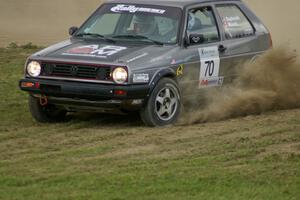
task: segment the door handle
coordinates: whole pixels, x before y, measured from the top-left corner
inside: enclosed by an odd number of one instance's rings
[[[228,49],[223,45],[219,45],[218,49],[220,53],[221,52],[224,52]]]

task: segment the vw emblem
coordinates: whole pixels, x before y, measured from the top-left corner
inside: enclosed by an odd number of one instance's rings
[[[71,68],[71,72],[72,76],[76,76],[78,72],[78,67],[76,66],[72,66]]]

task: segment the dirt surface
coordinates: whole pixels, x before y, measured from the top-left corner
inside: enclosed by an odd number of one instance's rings
[[[68,37],[67,31],[70,26],[75,25],[79,26],[101,3],[101,0],[89,0],[88,3],[84,0],[54,0],[50,1],[44,0],[28,0],[24,1],[16,0],[0,0],[0,46],[6,46],[11,42],[25,43],[30,42],[41,45],[48,45],[62,40]],[[300,4],[300,0],[288,0],[284,1],[285,7],[282,6],[283,1],[265,0],[246,0],[246,2],[264,22],[272,32],[275,45],[286,43],[290,43],[292,47],[299,50],[300,43],[298,37],[300,34],[300,28],[298,20],[300,16],[300,12],[298,12]]]

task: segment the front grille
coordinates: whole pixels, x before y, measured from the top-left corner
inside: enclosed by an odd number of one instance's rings
[[[43,63],[42,66],[42,76],[65,77],[71,78],[90,79],[106,81],[112,80],[111,79],[111,67],[103,66],[95,66],[67,64],[61,64]]]

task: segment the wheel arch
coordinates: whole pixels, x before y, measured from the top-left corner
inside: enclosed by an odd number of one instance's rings
[[[144,103],[148,103],[147,102],[154,89],[160,80],[164,78],[169,78],[173,79],[177,84],[178,82],[175,70],[170,67],[168,68],[162,69],[156,72],[153,76],[149,84],[149,91],[147,97],[144,102]]]
[[[157,84],[161,79],[165,78],[169,78],[173,79],[177,84],[178,82],[175,70],[170,67],[168,68],[167,68],[160,70],[157,72],[155,74],[152,79],[150,83],[150,87],[149,94],[150,95]]]

